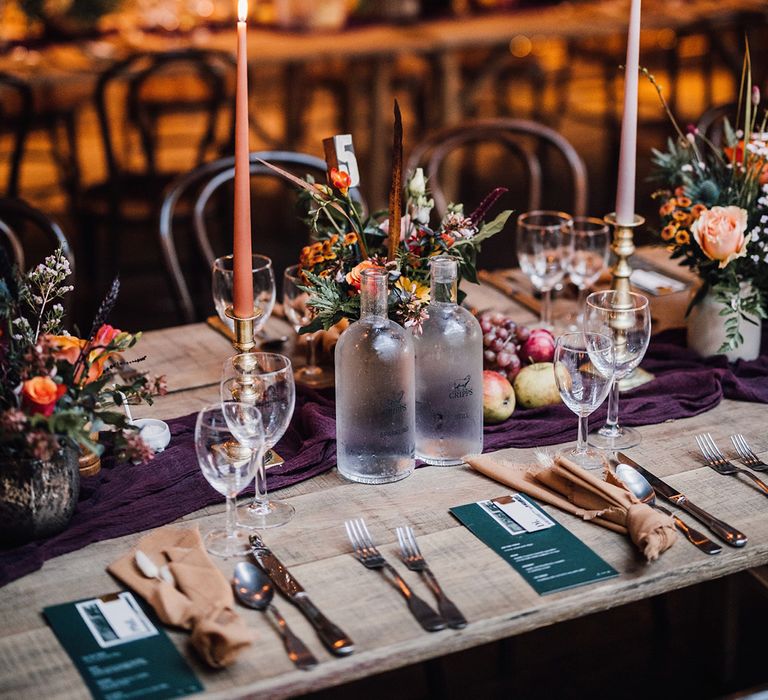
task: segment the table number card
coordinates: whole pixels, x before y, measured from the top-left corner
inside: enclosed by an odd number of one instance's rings
[[[203,687],[163,630],[158,627],[153,613],[142,606],[129,591],[96,598],[68,603],[45,608],[43,613],[58,639],[73,661],[94,698],[98,700],[121,700],[138,697],[157,700],[184,696],[202,691]]]
[[[476,536],[504,559],[541,595],[568,589],[617,576],[618,572],[575,536],[522,494],[514,494],[451,508],[450,512]]]

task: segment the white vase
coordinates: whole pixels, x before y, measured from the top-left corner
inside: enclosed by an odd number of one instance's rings
[[[705,357],[724,353],[730,362],[738,359],[753,360],[759,356],[761,340],[761,319],[748,315],[757,323],[751,323],[739,317],[739,332],[743,338],[743,343],[733,350],[725,353],[719,351],[726,339],[725,320],[730,316],[721,316],[720,312],[725,306],[714,298],[712,294],[708,294],[692,308],[687,320],[687,346]]]

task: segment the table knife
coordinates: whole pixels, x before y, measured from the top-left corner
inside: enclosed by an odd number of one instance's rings
[[[617,460],[633,467],[647,479],[656,493],[686,512],[704,524],[714,533],[729,545],[736,547],[743,547],[747,542],[746,535],[724,522],[716,518],[690,501],[686,496],[659,478],[649,472],[623,453],[618,453]]]
[[[350,654],[354,651],[354,645],[352,641],[341,629],[326,618],[312,602],[302,586],[297,580],[265,544],[258,534],[250,535],[251,552],[258,565],[263,569],[277,588],[293,603],[298,607],[315,629],[322,642],[331,653],[338,656],[344,656]]]

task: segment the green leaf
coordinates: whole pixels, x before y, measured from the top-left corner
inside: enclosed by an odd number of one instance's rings
[[[505,210],[499,214],[496,218],[489,222],[484,223],[476,235],[474,235],[471,240],[474,243],[479,243],[499,233],[504,227],[507,221],[513,212],[513,210]]]

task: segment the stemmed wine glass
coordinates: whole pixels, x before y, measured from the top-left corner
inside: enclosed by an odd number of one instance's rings
[[[283,304],[286,317],[297,333],[301,328],[312,320],[313,316],[311,309],[307,306],[308,294],[300,288],[304,284],[298,274],[298,265],[294,265],[287,268],[284,273],[283,290]],[[296,380],[309,387],[315,387],[327,385],[329,378],[327,372],[316,364],[316,333],[305,335],[307,346],[307,358],[306,365],[296,370],[295,375]]]
[[[276,299],[276,288],[271,259],[263,255],[253,254],[253,262],[252,266],[254,299],[255,308],[261,313],[254,321],[254,336],[261,330],[271,315]],[[228,255],[215,259],[212,268],[212,292],[215,308],[219,317],[230,329],[234,331],[234,321],[225,314],[226,308],[233,305],[233,255]]]
[[[272,449],[286,431],[293,413],[295,402],[295,388],[292,365],[289,359],[279,354],[258,352],[235,355],[224,363],[220,388],[222,402],[234,399],[260,408],[264,432],[264,447],[267,451],[265,459],[260,460],[256,474],[256,492],[253,502],[238,509],[238,523],[244,527],[262,529],[283,525],[293,517],[294,509],[289,503],[268,499],[266,476],[266,465]]]
[[[608,225],[600,219],[591,217],[574,217],[571,239],[571,253],[568,259],[567,272],[571,281],[579,289],[576,314],[571,318],[572,324],[569,330],[578,330],[582,326],[584,307],[587,295],[587,291],[597,280],[607,265],[608,261],[610,238],[610,233]]]
[[[589,435],[589,445],[611,451],[626,449],[638,444],[641,438],[637,430],[619,426],[619,382],[637,367],[643,358],[649,343],[651,332],[651,316],[647,297],[636,293],[611,290],[592,293],[587,297],[584,322],[584,330],[606,334],[613,339],[615,359],[615,369],[613,382],[609,396],[607,421],[603,427]]]
[[[264,432],[261,413],[257,406],[231,401],[208,406],[200,411],[196,420],[194,437],[197,459],[204,477],[213,488],[226,497],[226,528],[214,528],[204,537],[204,544],[210,553],[225,558],[242,555],[247,552],[249,547],[247,531],[237,527],[235,497],[253,479],[257,463],[261,462],[264,445]],[[241,443],[237,433],[230,426],[234,423],[238,425],[247,425],[248,442]]]
[[[612,338],[604,334],[588,332],[573,332],[561,335],[556,342],[554,357],[554,372],[560,395],[566,406],[578,416],[578,430],[576,447],[562,454],[580,466],[589,469],[600,468],[604,463],[604,457],[600,452],[588,448],[586,440],[588,416],[602,404],[608,394],[612,381],[614,370],[614,351]]]
[[[564,277],[570,255],[570,236],[573,226],[572,216],[562,212],[538,210],[525,213],[518,218],[516,243],[517,247],[517,254],[521,270],[529,277],[533,286],[543,292],[539,324],[543,327],[551,327],[551,291]]]

